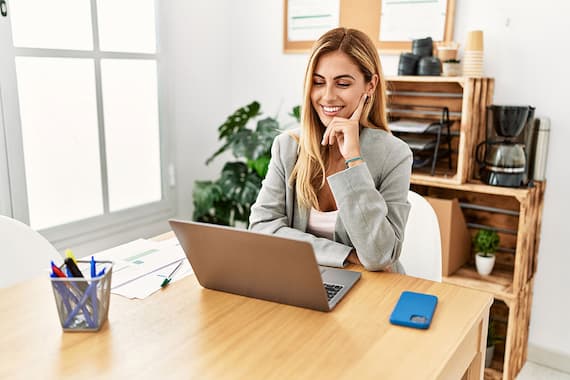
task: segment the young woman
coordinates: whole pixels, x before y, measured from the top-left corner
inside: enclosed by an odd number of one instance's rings
[[[385,90],[378,53],[373,43],[364,33],[354,29],[338,28],[325,33],[315,44],[306,71],[300,130],[281,134],[274,141],[269,169],[257,199],[251,210],[250,230],[309,241],[313,247],[319,264],[340,267],[350,263],[362,264],[367,270],[385,270],[403,273],[404,269],[398,260],[403,239],[403,233],[409,210],[407,199],[411,173],[412,155],[407,145],[390,134],[387,126]]]

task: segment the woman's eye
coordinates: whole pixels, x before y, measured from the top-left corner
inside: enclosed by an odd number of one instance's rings
[[[336,84],[338,85],[337,86],[344,88],[346,88],[350,86],[350,83],[340,82]]]
[[[313,84],[315,86],[321,86],[325,84],[324,82],[314,81]]]

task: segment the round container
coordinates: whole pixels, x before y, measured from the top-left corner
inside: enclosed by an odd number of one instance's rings
[[[483,51],[467,50],[469,51],[464,51],[462,62],[463,66],[463,76],[478,77],[484,75],[484,62]]]
[[[406,52],[408,53],[402,53],[400,56],[398,68],[398,75],[417,75],[417,65],[420,57],[412,53]]]
[[[412,41],[412,53],[417,55],[421,57],[425,57],[432,56],[433,54],[433,42],[430,36],[426,38],[422,39],[417,39]]]
[[[442,75],[445,76],[461,76],[462,74],[462,70],[461,63],[455,63],[443,62],[442,65]]]
[[[457,58],[458,49],[457,48],[447,47],[438,47],[437,50],[437,57],[443,62],[444,62],[448,60],[456,60]]]
[[[436,57],[424,57],[420,59],[418,66],[418,75],[427,76],[437,76],[441,75],[441,61]]]
[[[465,46],[465,50],[483,51],[483,31],[479,30],[473,30],[475,31],[470,31],[467,33],[467,37]]]

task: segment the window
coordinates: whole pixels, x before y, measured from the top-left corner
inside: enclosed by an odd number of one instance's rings
[[[168,186],[166,173],[172,171],[168,163],[167,130],[161,127],[159,61],[157,47],[154,0],[16,0],[8,3],[8,20],[0,20],[0,32],[8,29],[1,22],[9,23],[8,33],[0,33],[0,47],[11,54],[0,59],[0,86],[9,88],[0,94],[0,101],[14,95],[15,100],[4,106],[4,113],[11,123],[4,123],[5,137],[0,132],[0,159],[0,174],[8,178],[9,186],[0,187],[0,206],[44,233],[54,243],[68,241],[82,235],[85,239],[94,238],[92,231],[124,226],[130,222],[141,223],[170,215],[173,208],[172,188]]]

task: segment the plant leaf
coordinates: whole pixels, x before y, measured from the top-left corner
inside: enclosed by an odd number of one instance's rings
[[[215,158],[233,146],[237,140],[235,134],[244,129],[249,120],[254,117],[260,115],[260,105],[256,100],[246,106],[240,108],[230,115],[223,124],[218,127],[219,135],[219,140],[226,140],[222,147],[217,150],[212,156],[207,159],[206,164],[210,164]],[[240,156],[234,154],[235,158]]]
[[[255,202],[260,188],[262,179],[257,174],[255,171],[249,169],[245,163],[241,162],[231,162],[224,165],[219,183],[225,197],[238,204],[248,208]]]
[[[272,143],[276,136],[281,132],[279,128],[279,123],[274,119],[269,117],[258,121],[256,129],[256,134],[258,138],[258,144],[256,148],[252,154],[251,159],[255,159],[259,158],[263,156],[270,156],[270,152]]]
[[[233,136],[232,140],[232,152],[235,158],[244,157],[247,159],[252,159],[253,155],[259,144],[257,135],[253,131],[249,129],[244,129],[239,131]]]
[[[219,134],[219,138],[222,139],[232,135],[239,130],[245,127],[245,126],[250,119],[260,114],[260,105],[258,101],[254,101],[246,106],[240,108],[230,115],[222,125],[218,127]]]
[[[270,160],[270,155],[265,155],[267,156],[262,156],[256,159],[257,160],[252,160],[248,161],[248,166],[254,170],[260,178],[264,179],[268,171],[268,168]]]
[[[193,199],[194,209],[193,218],[197,220],[199,218],[205,215],[209,214],[215,203],[221,199],[223,193],[217,183],[210,181],[195,181],[193,189]]]
[[[290,116],[295,118],[298,123],[300,123],[301,115],[301,109],[300,105],[296,105],[298,106],[293,107],[291,112],[289,114]]]

